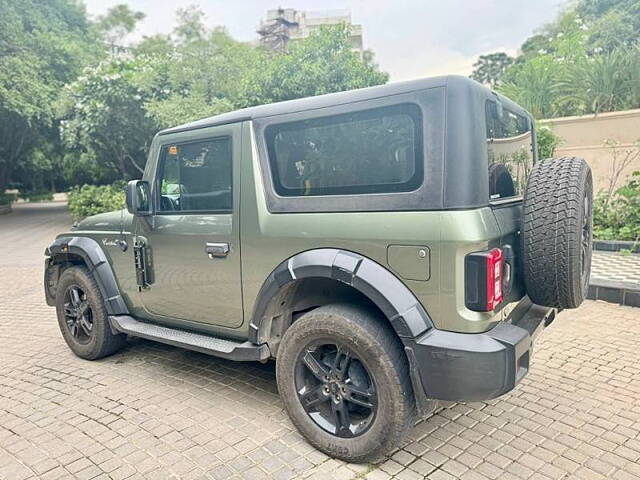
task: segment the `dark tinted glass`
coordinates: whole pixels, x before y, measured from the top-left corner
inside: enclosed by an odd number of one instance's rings
[[[486,127],[489,167],[490,198],[494,200],[523,195],[527,180],[533,166],[532,143],[532,133],[529,118],[504,108],[497,101],[486,101]]]
[[[159,179],[160,200],[159,211],[163,212],[180,211],[230,211],[232,207],[232,165],[231,142],[229,137],[206,141],[164,146],[162,152]]]
[[[277,193],[282,196],[346,195],[350,194],[403,192],[415,190],[421,185],[423,178],[422,116],[418,106],[411,104],[403,104],[389,107],[296,122],[272,125],[266,128],[266,137],[274,184]]]

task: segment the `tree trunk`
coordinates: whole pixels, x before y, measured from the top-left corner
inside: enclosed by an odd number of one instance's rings
[[[8,186],[10,169],[8,164],[3,162],[1,163],[0,164],[0,194],[4,193]]]
[[[118,166],[118,170],[119,170],[122,177],[122,179],[126,181],[128,178],[127,170],[125,160],[125,156],[119,153],[118,152],[117,158]]]
[[[141,174],[144,174],[144,168],[140,167],[131,155],[127,155],[128,158],[137,171]]]

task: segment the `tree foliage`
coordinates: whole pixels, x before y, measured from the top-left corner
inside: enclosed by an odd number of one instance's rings
[[[507,68],[513,64],[514,59],[502,51],[485,55],[481,55],[473,66],[474,69],[471,75],[471,78],[492,88],[493,88],[499,83]]]
[[[72,0],[50,0],[46,2],[34,0],[0,0],[0,101],[0,192],[3,192],[17,170],[25,166],[35,148],[50,138],[50,133],[55,124],[55,112],[53,107],[59,91],[63,85],[73,79],[88,60],[99,56],[96,46],[96,37],[83,8]]]
[[[160,129],[252,105],[384,83],[389,77],[378,70],[369,53],[361,57],[351,50],[347,28],[342,26],[323,30],[304,40],[294,42],[289,53],[274,55],[260,47],[233,40],[223,27],[209,28],[202,10],[192,7],[177,10],[177,25],[173,32],[146,37],[127,48],[119,48],[127,35],[133,32],[144,15],[123,3],[113,7],[93,22],[89,20],[80,0],[0,0],[0,174],[0,193],[11,183],[23,189],[35,191],[80,183],[105,183],[141,175],[152,136]]]
[[[250,105],[288,100],[298,98],[377,85],[388,82],[388,74],[380,72],[369,56],[361,57],[353,51],[349,40],[350,32],[345,24],[332,27],[323,27],[306,39],[291,42],[287,53],[273,56],[262,55],[260,64],[254,76],[247,79],[248,95],[244,103]]]
[[[153,73],[154,63],[144,58],[138,59],[113,58],[92,68],[87,68],[77,80],[65,88],[60,104],[61,115],[64,119],[60,126],[60,132],[64,145],[73,153],[84,154],[87,161],[93,159],[101,170],[107,169],[118,173],[119,178],[126,179],[135,176],[140,176],[143,171],[148,145],[156,129],[154,122],[149,118],[144,109],[144,105],[151,97],[149,90],[141,86],[145,78]]]
[[[640,30],[640,2],[636,0],[581,0],[576,7],[577,13],[585,19],[592,26],[589,30],[589,43],[593,49],[608,51],[622,47],[630,47],[637,43]]]
[[[486,56],[479,57],[473,77],[480,81],[491,84],[532,112],[538,118],[603,112],[640,107],[640,11],[640,0],[579,0],[560,14],[557,19],[524,42],[514,62],[503,70],[488,62]],[[483,73],[488,64],[496,75],[490,80]]]
[[[106,14],[99,17],[96,26],[108,43],[113,44],[120,42],[129,34],[134,31],[138,22],[145,18],[145,13],[138,11],[134,11],[126,4],[118,4],[108,10]]]
[[[152,135],[157,130],[248,106],[369,86],[387,82],[388,74],[379,71],[369,55],[362,58],[350,48],[348,27],[342,26],[321,29],[306,39],[293,42],[288,52],[274,55],[262,48],[235,41],[222,27],[208,29],[204,26],[202,13],[196,9],[179,10],[178,24],[172,35],[150,37],[141,41],[130,57],[109,59],[96,67],[88,68],[78,79],[65,89],[60,111],[64,119],[60,129],[65,146],[85,162],[94,162],[90,170],[99,176],[111,170],[113,178],[130,178],[141,174]]]

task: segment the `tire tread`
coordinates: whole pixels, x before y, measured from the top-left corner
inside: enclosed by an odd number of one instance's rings
[[[580,254],[580,238],[584,213],[583,201],[586,189],[593,189],[590,169],[584,160],[576,157],[563,157],[540,161],[535,166],[529,178],[524,197],[522,239],[524,279],[527,292],[533,302],[542,305],[560,308],[577,308],[587,295],[581,277]]]

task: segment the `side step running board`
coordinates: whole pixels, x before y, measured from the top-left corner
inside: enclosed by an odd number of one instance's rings
[[[176,329],[139,321],[130,316],[125,315],[109,316],[109,319],[113,330],[133,336],[147,339],[215,356],[237,361],[259,361],[268,359],[271,355],[267,345],[256,345],[248,341],[240,342],[183,330]]]

